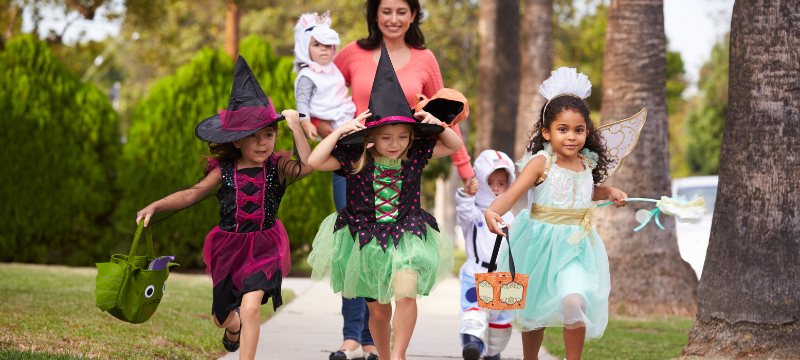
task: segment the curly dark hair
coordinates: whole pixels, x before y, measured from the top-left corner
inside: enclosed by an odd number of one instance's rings
[[[380,47],[383,40],[383,35],[377,23],[377,17],[380,4],[382,0],[367,0],[364,8],[368,27],[368,38],[361,39],[356,42],[358,46],[365,50],[373,50]],[[422,50],[426,49],[425,42],[425,38],[420,28],[423,17],[419,0],[404,0],[409,6],[411,11],[416,14],[405,35],[405,42],[410,46],[417,49]]]
[[[548,142],[543,136],[542,129],[550,129],[551,124],[557,119],[559,115],[566,111],[573,111],[583,115],[587,128],[587,137],[584,147],[598,154],[598,159],[597,164],[592,171],[593,179],[595,183],[599,183],[606,173],[609,162],[605,142],[596,129],[594,122],[591,120],[589,107],[585,101],[575,96],[560,96],[553,99],[542,110],[539,121],[535,124],[533,129],[529,134],[531,140],[526,150],[530,154],[534,154],[539,151],[544,149],[544,144]]]

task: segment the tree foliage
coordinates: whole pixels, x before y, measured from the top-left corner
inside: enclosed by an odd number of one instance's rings
[[[133,233],[134,225],[134,214],[149,203],[183,187],[194,184],[201,178],[204,161],[200,155],[209,155],[207,145],[195,137],[194,128],[199,121],[227,107],[235,63],[223,52],[204,48],[186,65],[179,68],[175,75],[159,80],[152,88],[149,95],[134,110],[120,169],[120,184],[123,193],[117,213],[120,230]],[[333,211],[330,174],[315,173],[288,188],[277,218],[283,221],[294,245],[311,242],[322,219]],[[189,208],[154,228],[154,241],[160,254],[177,254],[180,264],[192,267],[202,267],[201,251],[204,237],[219,222],[219,204],[212,199]],[[270,45],[256,36],[250,36],[242,42],[241,54],[247,61],[265,92],[272,97],[276,110],[294,108],[292,58],[275,56]],[[276,150],[292,148],[291,132],[282,123]]]
[[[0,210],[3,221],[0,237],[0,261],[13,261],[86,265],[97,259],[112,236],[108,218],[115,196],[113,181],[114,171],[119,152],[118,117],[105,95],[92,84],[84,84],[57,60],[47,44],[29,35],[20,35],[9,41],[0,56],[0,120],[3,128],[0,138],[4,151],[0,152],[0,162],[5,165],[1,175],[3,205]]]
[[[691,172],[698,175],[718,175],[720,151],[722,144],[722,135],[728,108],[729,41],[729,37],[727,36],[712,47],[710,60],[704,64],[700,71],[700,77],[698,83],[700,94],[697,107],[693,109],[687,120],[689,135],[687,150],[687,164]]]

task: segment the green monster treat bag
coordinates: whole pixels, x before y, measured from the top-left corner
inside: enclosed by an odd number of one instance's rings
[[[98,271],[95,294],[97,308],[109,313],[120,320],[136,324],[145,322],[154,314],[163,296],[165,288],[165,283],[169,275],[169,267],[177,264],[168,262],[172,257],[155,258],[153,249],[152,236],[148,231],[146,236],[147,250],[147,256],[135,256],[141,234],[143,229],[144,220],[138,226],[129,255],[114,254],[109,262],[96,264]]]

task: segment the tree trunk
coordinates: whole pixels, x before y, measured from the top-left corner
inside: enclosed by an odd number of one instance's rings
[[[533,125],[538,121],[541,109],[547,100],[537,92],[542,82],[548,78],[553,65],[552,13],[553,9],[553,0],[526,0],[522,29],[521,56],[519,102],[516,120],[516,134],[514,144],[514,153],[510,155],[515,159],[522,158],[530,140],[529,132],[533,129]]]
[[[671,185],[669,161],[666,79],[666,45],[662,0],[610,0],[603,73],[604,80],[600,119],[604,124],[627,118],[645,107],[648,111],[647,120],[635,150],[625,158],[624,163],[605,185],[619,188],[632,197],[659,199],[663,196],[671,196]],[[605,207],[598,210],[597,230],[604,240],[609,258],[612,283],[609,304],[611,311],[620,313],[678,315],[691,316],[695,313],[697,278],[689,264],[683,261],[680,255],[675,234],[675,219],[671,216],[662,216],[661,221],[667,230],[662,230],[651,224],[637,233],[632,230],[640,224],[634,219],[636,211],[643,208],[652,209],[653,203],[631,202],[626,208]]]
[[[719,187],[711,235],[699,289],[697,317],[682,355],[713,358],[784,359],[800,359],[800,176],[800,38],[800,8],[796,1],[760,0],[735,3],[731,25],[728,111],[724,128],[719,171]]]
[[[514,144],[520,85],[520,55],[519,44],[520,22],[520,5],[519,0],[500,0],[497,6],[497,18],[502,20],[495,22],[496,28],[496,65],[494,69],[495,116],[491,120],[494,124],[490,149],[502,151],[510,155],[514,155]]]
[[[491,135],[493,130],[495,111],[494,77],[496,65],[496,36],[497,0],[482,0],[478,25],[479,29],[480,42],[478,68],[478,109],[475,126],[476,136],[474,147],[474,155],[475,159],[483,150],[491,149]]]
[[[240,12],[238,4],[236,4],[235,0],[226,0],[225,34],[225,51],[235,62],[238,57],[238,52],[240,36],[239,32]]]
[[[10,40],[13,37],[13,33],[16,27],[17,16],[19,9],[11,3],[8,7],[9,22],[4,34],[5,40],[6,41]]]

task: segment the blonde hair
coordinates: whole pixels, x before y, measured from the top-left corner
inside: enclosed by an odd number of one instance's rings
[[[370,139],[370,135],[376,130],[368,131],[364,136],[363,151],[359,160],[355,161],[351,164],[353,168],[352,174],[356,174],[363,170],[367,162],[369,154],[367,145],[368,145]],[[413,126],[411,126],[409,139],[409,143],[399,159],[404,162],[408,160],[407,155],[408,151],[412,145],[414,140],[414,130]]]

